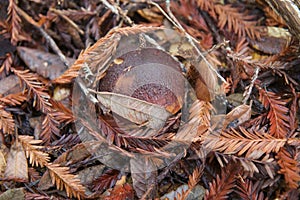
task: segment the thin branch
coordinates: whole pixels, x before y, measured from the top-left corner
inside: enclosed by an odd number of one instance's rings
[[[59,57],[68,68],[70,66],[69,62],[66,58],[65,56],[61,51],[55,42],[47,33],[38,23],[31,18],[28,14],[18,7],[16,7],[18,13],[29,23],[38,29],[52,49]]]
[[[84,35],[84,31],[79,28],[77,24],[72,21],[68,16],[64,15],[64,13],[60,10],[55,9],[53,8],[48,9],[61,17],[65,20],[73,27],[82,35]]]
[[[148,1],[149,4],[153,5],[158,8],[167,19],[176,27],[185,34],[185,36],[188,40],[190,44],[191,44],[200,56],[212,71],[220,78],[222,82],[226,83],[226,81],[218,72],[206,58],[199,48],[196,44],[197,40],[194,38],[188,33],[185,30],[181,25],[173,14],[170,8],[170,1],[167,0],[166,2],[167,8],[167,13],[156,3],[152,1]]]
[[[247,90],[246,90],[244,94],[245,98],[244,97],[243,101],[244,106],[247,102],[251,94],[253,89],[254,83],[258,77],[259,71],[260,71],[260,67],[256,67],[254,76],[252,78],[250,85],[249,85]]]

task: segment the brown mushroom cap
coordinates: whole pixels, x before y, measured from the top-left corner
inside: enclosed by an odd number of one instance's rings
[[[111,64],[107,71],[105,76],[99,81],[99,90],[104,91],[113,92],[126,95],[165,107],[169,112],[174,113],[178,112],[181,109],[184,92],[184,83],[185,79],[181,72],[180,64],[168,54],[164,51],[153,48],[145,48],[128,52],[115,59]]]

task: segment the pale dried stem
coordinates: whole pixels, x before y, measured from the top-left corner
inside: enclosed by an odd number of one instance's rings
[[[115,14],[118,16],[121,16],[122,19],[131,26],[135,25],[134,24],[134,23],[121,8],[114,3],[110,2],[106,0],[101,0],[102,3]]]
[[[56,14],[60,16],[61,17],[73,27],[82,35],[84,34],[84,31],[79,28],[77,24],[68,17],[66,15],[65,16],[61,10],[53,9],[55,8],[50,8],[50,12],[51,11]]]
[[[198,45],[195,44],[199,42],[198,41],[188,33],[186,31],[181,25],[173,14],[170,8],[170,1],[166,0],[167,13],[156,3],[152,1],[148,1],[149,4],[153,5],[158,8],[165,17],[176,27],[181,31],[184,33],[190,44],[194,47],[198,54],[204,61],[213,72],[220,78],[222,82],[226,83],[226,81],[218,72],[206,58],[202,52],[200,50],[198,46]]]
[[[255,72],[253,76],[250,84],[249,87],[245,92],[247,92],[245,96],[244,94],[245,98],[244,97],[243,102],[244,106],[247,102],[252,92],[253,88],[255,82],[258,77],[259,71],[260,71],[260,67],[256,67]]]

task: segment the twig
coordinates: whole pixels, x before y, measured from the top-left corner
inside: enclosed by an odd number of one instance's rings
[[[249,85],[247,90],[245,91],[246,95],[244,95],[245,97],[243,100],[243,104],[246,104],[252,92],[252,91],[254,84],[254,83],[258,77],[258,76],[260,69],[259,67],[256,67],[254,76],[252,78],[250,85]]]
[[[225,46],[226,47],[229,43],[231,41],[227,40],[224,39],[224,41],[218,44],[212,46],[205,54],[208,54],[220,48]]]
[[[77,24],[72,21],[68,16],[64,15],[62,11],[60,10],[55,9],[53,8],[48,9],[61,17],[65,20],[73,27],[82,35],[84,34],[84,31],[79,28]]]
[[[49,44],[51,48],[59,57],[68,68],[70,66],[69,62],[59,48],[55,42],[47,33],[39,24],[35,21],[26,13],[21,9],[18,7],[16,7],[17,11],[25,20],[38,29],[43,36],[46,40],[48,44]]]
[[[121,8],[113,3],[111,3],[106,0],[101,0],[102,3],[114,13],[119,16],[121,16],[122,19],[131,26],[135,25],[134,24],[134,23]]]
[[[108,0],[101,0],[101,1],[107,8],[111,10],[114,14],[119,15],[118,9],[107,1]]]
[[[176,27],[185,34],[185,35],[189,42],[195,49],[200,56],[212,71],[220,78],[222,82],[226,83],[226,81],[217,71],[210,63],[205,57],[198,47],[195,42],[198,42],[197,39],[193,38],[190,34],[185,31],[185,30],[181,25],[173,14],[170,8],[170,1],[168,0],[166,0],[167,13],[156,3],[150,0],[150,1],[147,2],[152,5],[153,5],[158,8],[167,19]]]

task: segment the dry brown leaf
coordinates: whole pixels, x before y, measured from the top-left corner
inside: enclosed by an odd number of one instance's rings
[[[237,123],[235,123],[235,126],[240,124],[250,119],[251,115],[251,106],[247,105],[240,105],[232,110],[232,111],[227,114],[224,121],[223,128],[226,128],[228,125],[236,120],[237,120]]]
[[[151,128],[156,130],[160,129],[164,125],[166,121],[171,115],[165,108],[155,104],[150,103],[131,97],[119,94],[108,92],[96,92],[98,100],[102,104],[108,109],[117,114],[137,124],[141,125],[145,125]]]
[[[32,71],[37,72],[37,73],[45,78],[50,78],[48,79],[52,80],[58,77],[66,70],[66,66],[64,64],[60,59],[59,56],[35,49],[32,49],[24,47],[17,47],[18,54],[25,63]],[[73,64],[75,60],[70,58],[67,58],[70,64]]]
[[[21,92],[21,88],[19,82],[18,77],[14,75],[10,75],[10,76],[2,78],[0,81],[0,94],[7,95],[9,94]]]
[[[27,160],[22,145],[17,140],[11,147],[7,159],[7,164],[6,169],[4,175],[6,178],[15,180],[16,181],[28,181],[28,171]]]
[[[200,73],[202,80],[200,80],[196,81],[195,89],[197,94],[197,97],[200,99],[208,100],[209,101],[213,99],[214,99],[214,95],[220,91],[220,87],[218,83],[218,78],[215,72],[208,66],[204,60],[203,60],[196,66],[196,70]]]
[[[157,174],[157,169],[155,165],[152,160],[146,157],[140,156],[141,157],[137,157],[130,160],[130,166],[131,174],[133,182],[133,186],[135,190],[137,195],[139,198],[144,197],[146,197],[146,199],[150,199],[154,197],[153,188],[154,190]]]
[[[17,200],[26,200],[25,197],[25,189],[23,188],[13,188],[15,189],[10,189],[6,191],[0,195],[0,200],[6,200],[10,199]]]

